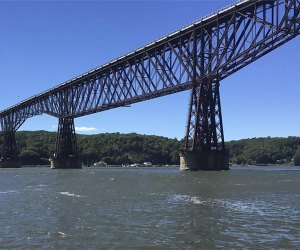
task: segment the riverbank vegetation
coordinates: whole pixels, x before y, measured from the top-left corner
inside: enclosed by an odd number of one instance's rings
[[[155,136],[141,135],[133,133],[129,134],[111,133],[112,134],[106,133],[107,134],[87,135],[77,135],[78,149],[81,158],[86,165],[93,164],[94,162],[103,161],[109,164],[116,165],[137,163],[150,162],[154,164],[170,164],[174,165],[179,163],[179,157],[178,153],[182,143],[175,139],[170,139],[165,137]],[[43,131],[22,131],[15,133],[19,151],[19,157],[23,164],[45,164],[49,163],[48,159],[53,155],[55,147],[56,133]]]
[[[182,141],[159,136],[141,135],[133,133],[129,134],[111,133],[106,134],[88,135],[77,135],[78,149],[81,158],[85,164],[91,164],[99,161],[103,161],[109,164],[127,164],[149,162],[156,164],[179,164],[179,151],[182,145]],[[300,165],[300,137],[276,138],[267,137],[269,138],[253,138],[227,142],[226,147],[229,152],[229,159],[232,164],[245,165],[272,165],[277,164],[288,165],[295,161],[296,165]],[[19,153],[19,157],[23,164],[49,164],[48,160],[53,153],[55,148],[56,133],[43,131],[21,131],[16,133],[16,137]]]
[[[293,161],[295,161],[295,165],[300,165],[300,151],[300,137],[274,138],[269,137],[265,138],[260,138],[246,139],[228,142],[227,147],[229,151],[229,158],[231,163],[239,165],[272,165],[279,164],[286,165],[293,164]]]

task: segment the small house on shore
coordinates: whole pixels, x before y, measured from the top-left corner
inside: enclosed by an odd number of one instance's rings
[[[106,167],[109,165],[103,161],[100,161],[93,164],[95,167]]]

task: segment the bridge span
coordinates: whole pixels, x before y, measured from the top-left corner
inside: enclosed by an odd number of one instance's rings
[[[0,119],[2,138],[2,153],[0,167],[11,167],[17,165],[17,151],[15,137],[15,133],[28,118],[38,115],[47,114],[58,118],[59,122],[55,153],[51,159],[51,168],[81,168],[81,162],[78,155],[74,122],[75,118],[171,94],[182,91],[191,90],[191,94],[185,140],[183,147],[180,153],[180,169],[185,170],[229,170],[227,156],[224,144],[224,138],[219,87],[221,81],[227,77],[299,35],[300,19],[300,0],[243,0],[218,11],[200,20],[161,38],[147,45],[39,94],[25,100],[0,112]]]

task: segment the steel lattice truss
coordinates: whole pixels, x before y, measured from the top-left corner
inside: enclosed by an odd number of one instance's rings
[[[66,157],[71,158],[78,158],[78,152],[76,138],[74,122],[74,118],[59,118],[58,133],[57,132],[56,146],[54,158],[62,158]]]
[[[45,113],[60,118],[65,117],[74,118],[119,107],[178,92],[192,89],[191,107],[186,140],[186,147],[194,147],[197,134],[202,134],[196,124],[199,120],[199,109],[202,104],[197,108],[197,102],[208,94],[200,94],[201,90],[206,88],[214,91],[209,96],[217,101],[205,109],[215,114],[216,118],[213,122],[219,131],[217,135],[209,132],[197,138],[205,142],[204,137],[216,148],[222,141],[222,133],[218,86],[220,81],[280,46],[298,35],[300,24],[300,0],[247,0],[239,2],[158,40],[150,44],[56,87],[26,100],[12,107],[0,112],[1,131],[16,131],[28,118]],[[212,124],[211,120],[205,124]]]

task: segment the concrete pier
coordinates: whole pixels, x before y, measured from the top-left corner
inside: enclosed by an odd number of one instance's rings
[[[51,168],[54,169],[81,169],[82,167],[82,163],[80,159],[76,158],[52,158],[51,160],[50,158]]]
[[[229,170],[229,166],[228,157],[227,153],[224,151],[206,151],[202,152],[196,151],[181,150],[180,155],[180,170],[184,170],[197,171],[197,170],[212,171]]]

